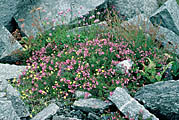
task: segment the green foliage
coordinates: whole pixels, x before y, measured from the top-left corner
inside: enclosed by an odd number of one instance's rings
[[[149,62],[149,64],[147,65],[143,64],[144,68],[144,70],[141,70],[142,74],[144,78],[147,78],[147,80],[150,80],[146,83],[152,83],[161,81],[163,75],[167,69],[173,62],[168,63],[168,65],[164,66],[163,65],[163,70],[161,71],[157,71],[156,67],[156,63],[155,63],[151,60],[149,59],[151,58],[147,58]]]
[[[72,101],[74,100],[73,95],[76,90],[81,90],[89,92],[94,96],[105,100],[114,91],[116,87],[126,86],[132,95],[143,85],[161,81],[163,80],[162,76],[170,65],[172,64],[172,75],[176,77],[179,75],[179,66],[175,59],[165,59],[163,54],[167,52],[159,49],[154,40],[155,35],[148,37],[144,34],[144,30],[135,26],[135,29],[124,30],[118,23],[109,24],[109,20],[105,30],[100,28],[99,26],[92,26],[89,28],[82,31],[74,30],[74,32],[70,31],[68,26],[58,26],[38,35],[35,39],[32,37],[22,39],[21,44],[25,44],[24,55],[23,54],[24,60],[30,66],[22,75],[15,85],[21,93],[21,97],[30,108],[33,115],[40,111],[43,107],[48,105],[50,99],[66,100]],[[126,59],[131,59],[134,63],[128,73],[120,74],[116,69],[117,64]],[[94,22],[93,18],[90,24]]]
[[[174,77],[174,79],[178,79],[179,77],[179,61],[175,61],[172,63],[172,67],[171,72]]]

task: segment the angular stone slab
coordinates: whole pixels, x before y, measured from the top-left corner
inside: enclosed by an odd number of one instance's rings
[[[73,106],[76,108],[86,112],[94,112],[106,109],[107,108],[111,105],[111,103],[107,103],[101,100],[94,98],[90,98],[88,99],[79,99],[79,100],[74,102]]]
[[[53,103],[48,106],[48,107],[44,109],[40,112],[33,118],[31,119],[34,120],[45,120],[50,117],[50,116],[55,114],[59,108],[56,104]]]
[[[18,8],[17,7],[20,2],[24,2],[21,0],[0,0],[0,9],[1,7],[0,14],[0,23],[1,23],[6,26],[7,26],[12,19],[12,18],[16,13],[18,10]]]
[[[6,64],[1,64],[0,62],[0,78],[8,79],[17,78],[20,76],[18,75],[22,75],[22,72],[20,72],[26,70],[26,66],[21,66]]]
[[[124,115],[129,116],[129,118],[135,118],[135,120],[138,120],[138,114],[141,112],[139,111],[143,111],[143,119],[146,119],[151,117],[152,119],[153,120],[160,120],[157,118],[147,110],[143,107],[145,106],[143,106],[134,99],[122,88],[117,87],[114,92],[112,96],[108,97],[108,99],[112,101],[117,107]]]
[[[164,44],[165,49],[166,48],[170,51],[175,53],[179,55],[179,35],[176,34],[172,31],[161,26],[160,26],[159,30],[157,34],[156,39],[160,41]],[[168,44],[168,48],[167,47]]]
[[[12,108],[12,104],[11,101],[4,100],[0,98],[0,120],[20,120],[20,119],[16,113],[13,107]]]
[[[9,83],[6,91],[7,93],[7,99],[11,101],[13,107],[17,115],[21,118],[25,118],[29,116],[30,114],[24,103],[20,98],[20,93],[14,88],[13,88]]]
[[[178,20],[179,16],[179,6],[176,1],[177,0],[169,0],[163,4],[155,13],[150,16],[150,19],[153,24],[157,24],[172,31],[176,34],[179,35],[179,18]]]
[[[54,116],[52,120],[79,120],[81,119],[74,118],[66,117],[62,115],[60,116]]]
[[[20,50],[18,49],[22,50],[22,46],[20,45],[18,41],[15,40],[15,39],[11,34],[5,27],[0,24],[0,59],[1,59],[7,56],[11,55],[12,52],[16,50]],[[15,57],[14,56],[14,60],[12,58],[12,61],[16,61],[15,59],[19,59]]]
[[[158,82],[153,84],[147,85],[142,88],[136,93],[135,98],[139,101],[143,103],[146,108],[149,108],[152,113],[159,117],[159,119],[164,120],[179,120],[179,80],[168,80],[170,81],[166,81]]]
[[[25,34],[28,36],[32,35],[35,36],[36,36],[39,31],[39,30],[33,27],[32,24],[33,22],[32,14],[30,14],[30,11],[35,8],[41,8],[47,12],[43,12],[43,11],[40,13],[41,21],[45,22],[46,20],[44,19],[48,18],[49,22],[52,22],[52,19],[54,19],[54,22],[61,25],[62,23],[62,19],[63,19],[65,24],[67,24],[71,21],[81,16],[86,14],[90,11],[94,10],[97,7],[101,5],[104,5],[105,7],[105,3],[107,4],[105,0],[49,0],[38,0],[33,4],[27,5],[20,11],[15,15],[15,19],[19,26],[20,28],[23,23],[25,25],[23,29]],[[71,12],[68,12],[68,15],[67,13],[64,20],[64,17],[58,15],[60,11],[64,11],[64,13],[67,9],[71,9]],[[39,16],[39,12],[37,10],[37,12],[33,14],[35,18]],[[51,26],[47,25],[49,26],[46,26],[45,30],[49,29]],[[19,19],[22,19],[23,17],[24,21],[19,21]],[[40,22],[40,26],[42,27],[42,25]],[[76,16],[78,17],[75,17]]]
[[[118,13],[122,16],[126,17],[126,19],[129,19],[133,17],[142,13],[146,15],[146,16],[150,16],[157,8],[158,10],[158,5],[157,0],[113,0],[112,6],[113,5],[114,5],[116,10],[120,12]]]

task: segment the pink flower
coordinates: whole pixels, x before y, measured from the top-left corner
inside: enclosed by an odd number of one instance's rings
[[[99,19],[97,19],[93,21],[95,22],[93,23],[98,23],[99,21]]]
[[[54,69],[50,66],[49,65],[49,70],[53,71],[52,70]]]
[[[160,76],[161,76],[160,72],[158,72],[157,75]]]
[[[37,91],[42,94],[43,91],[41,90]]]
[[[110,96],[114,95],[113,94],[113,92],[110,92]]]
[[[52,36],[52,33],[49,33],[49,36]]]

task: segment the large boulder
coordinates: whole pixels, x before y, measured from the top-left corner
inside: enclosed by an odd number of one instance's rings
[[[139,14],[143,13],[148,16],[150,16],[158,7],[158,5],[157,0],[113,0],[112,6],[113,4],[115,8],[118,12],[119,11],[120,16],[124,16],[127,19],[131,18]]]
[[[7,27],[9,31],[9,29],[11,30],[13,26],[11,26],[12,17],[17,13],[17,10],[18,12],[20,8],[23,7],[23,4],[28,1],[31,1],[29,0],[0,0],[0,9],[1,7],[0,14],[0,23],[1,23]]]
[[[0,107],[1,105],[0,110],[0,120],[20,120],[20,119],[16,113],[13,107],[12,108],[12,104],[11,101],[9,101],[5,99],[0,98]]]
[[[0,75],[0,91],[1,93],[5,93],[7,95],[3,96],[6,98],[6,101],[10,101],[11,102],[9,107],[10,107],[14,108],[11,110],[15,111],[15,112],[19,118],[27,118],[30,114],[22,100],[20,98],[20,93],[14,88],[9,84],[7,80],[11,79],[11,80],[15,78],[17,79],[19,76],[19,75],[23,74],[20,72],[25,70],[25,66],[20,66],[5,64],[0,64],[0,70],[1,68]],[[2,102],[3,106],[7,105],[6,104],[6,102]],[[14,116],[14,120],[15,119],[15,115],[11,115],[13,116],[12,117]],[[5,109],[4,107],[3,109]]]
[[[66,24],[80,16],[88,14],[88,12],[94,10],[101,5],[105,7],[107,6],[107,4],[106,0],[62,0],[38,0],[32,4],[28,4],[24,7],[15,15],[15,19],[19,26],[21,27],[22,24],[24,24],[23,28],[22,29],[24,33],[28,36],[32,35],[36,37],[37,33],[50,28],[52,26],[48,25],[47,26],[48,23],[49,21],[51,24],[52,20],[55,24],[56,26],[57,24],[59,25],[63,24],[63,21],[65,25]],[[45,23],[46,21],[47,23],[45,28],[43,27],[42,22]],[[35,23],[38,27],[38,29],[34,27]],[[29,13],[33,11],[37,11],[32,13]],[[22,19],[24,19],[23,23],[22,21]],[[38,20],[40,22],[37,22],[37,18]],[[38,18],[40,15],[40,21],[39,18]],[[38,10],[36,9],[34,8],[38,8]],[[39,9],[41,9],[40,11],[39,13]],[[47,22],[47,20],[48,18],[48,22]],[[36,20],[33,19],[35,18]],[[33,14],[33,18],[32,16]],[[65,14],[65,18],[64,16]]]
[[[126,30],[132,30],[132,29],[136,30],[138,29],[142,29],[145,34],[148,35],[153,35],[155,32],[156,36],[156,40],[160,42],[161,44],[162,42],[163,47],[170,51],[171,52],[178,54],[179,54],[179,36],[172,31],[168,29],[161,26],[155,27],[150,20],[145,14],[141,14],[132,18],[127,21],[122,22],[121,26]]]
[[[15,40],[15,39],[12,35],[4,26],[0,24],[0,62],[2,62],[7,61],[11,63],[12,62],[14,62],[19,59],[18,56],[14,55],[16,54],[12,55],[13,52],[17,50],[21,50],[22,48],[22,47],[19,43],[19,42]],[[7,56],[9,56],[8,58],[10,59],[6,59]]]
[[[161,41],[164,47],[171,52],[175,53],[175,54],[179,55],[179,35],[176,34],[172,31],[168,29],[161,26],[159,26],[159,30],[156,37],[156,40]]]
[[[130,118],[135,118],[133,119],[138,120],[139,115],[141,112],[143,116],[143,120],[144,118],[145,120],[149,118],[151,118],[153,120],[158,120],[158,118],[157,118],[147,110],[144,107],[144,106],[139,103],[126,92],[125,89],[118,87],[117,87],[113,93],[113,95],[109,97],[109,101],[110,99],[122,113]]]
[[[21,66],[6,64],[0,64],[0,78],[7,79],[5,80],[9,79],[18,78],[20,74],[21,76],[22,72],[26,70],[26,66]]]
[[[51,104],[40,112],[34,117],[33,116],[32,120],[47,120],[48,119],[56,113],[59,108],[55,103],[51,103]]]
[[[101,110],[107,109],[111,104],[112,103],[107,103],[99,99],[94,98],[90,98],[88,99],[80,99],[74,102],[73,106],[77,109],[79,109],[86,112],[99,112]]]
[[[176,1],[177,0],[169,0],[163,4],[155,13],[150,16],[150,19],[153,24],[157,24],[172,31],[176,34],[179,35],[179,18],[178,20],[179,16],[179,6]]]
[[[171,81],[166,81],[158,82],[153,84],[147,85],[142,88],[136,93],[135,97],[138,101],[142,102],[147,109],[150,109],[151,112],[156,115],[159,119],[164,120],[179,120],[179,80],[175,81],[173,80],[169,80]]]

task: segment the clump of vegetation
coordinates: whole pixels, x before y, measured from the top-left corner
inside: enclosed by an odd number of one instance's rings
[[[138,89],[144,85],[160,81],[165,80],[164,73],[168,67],[169,64],[175,64],[173,71],[174,75],[178,75],[178,68],[176,62],[176,57],[172,54],[170,58],[164,55],[164,53],[169,54],[169,52],[159,48],[155,42],[154,36],[149,37],[145,34],[143,29],[138,29],[138,28],[125,31],[120,25],[121,22],[115,14],[112,15],[108,14],[106,20],[108,24],[104,29],[100,26],[95,26],[90,28],[86,31],[77,32],[69,32],[69,28],[64,26],[62,27],[52,27],[52,30],[47,31],[38,35],[37,37],[23,38],[21,42],[26,46],[23,53],[24,61],[28,65],[27,70],[23,72],[18,81],[13,81],[15,85],[21,93],[21,97],[29,107],[33,116],[43,108],[48,105],[49,101],[54,98],[60,100],[74,101],[75,99],[73,94],[77,90],[81,90],[89,92],[95,97],[106,100],[108,96],[112,94],[116,87],[127,87],[130,91],[132,97]],[[126,71],[123,75],[115,66],[123,60],[130,60],[134,63],[128,72]],[[97,16],[92,15],[90,19],[90,23],[96,23],[100,22]],[[88,23],[89,21],[84,18],[84,23]],[[102,13],[98,12],[98,16]],[[108,13],[107,10],[104,12]]]

